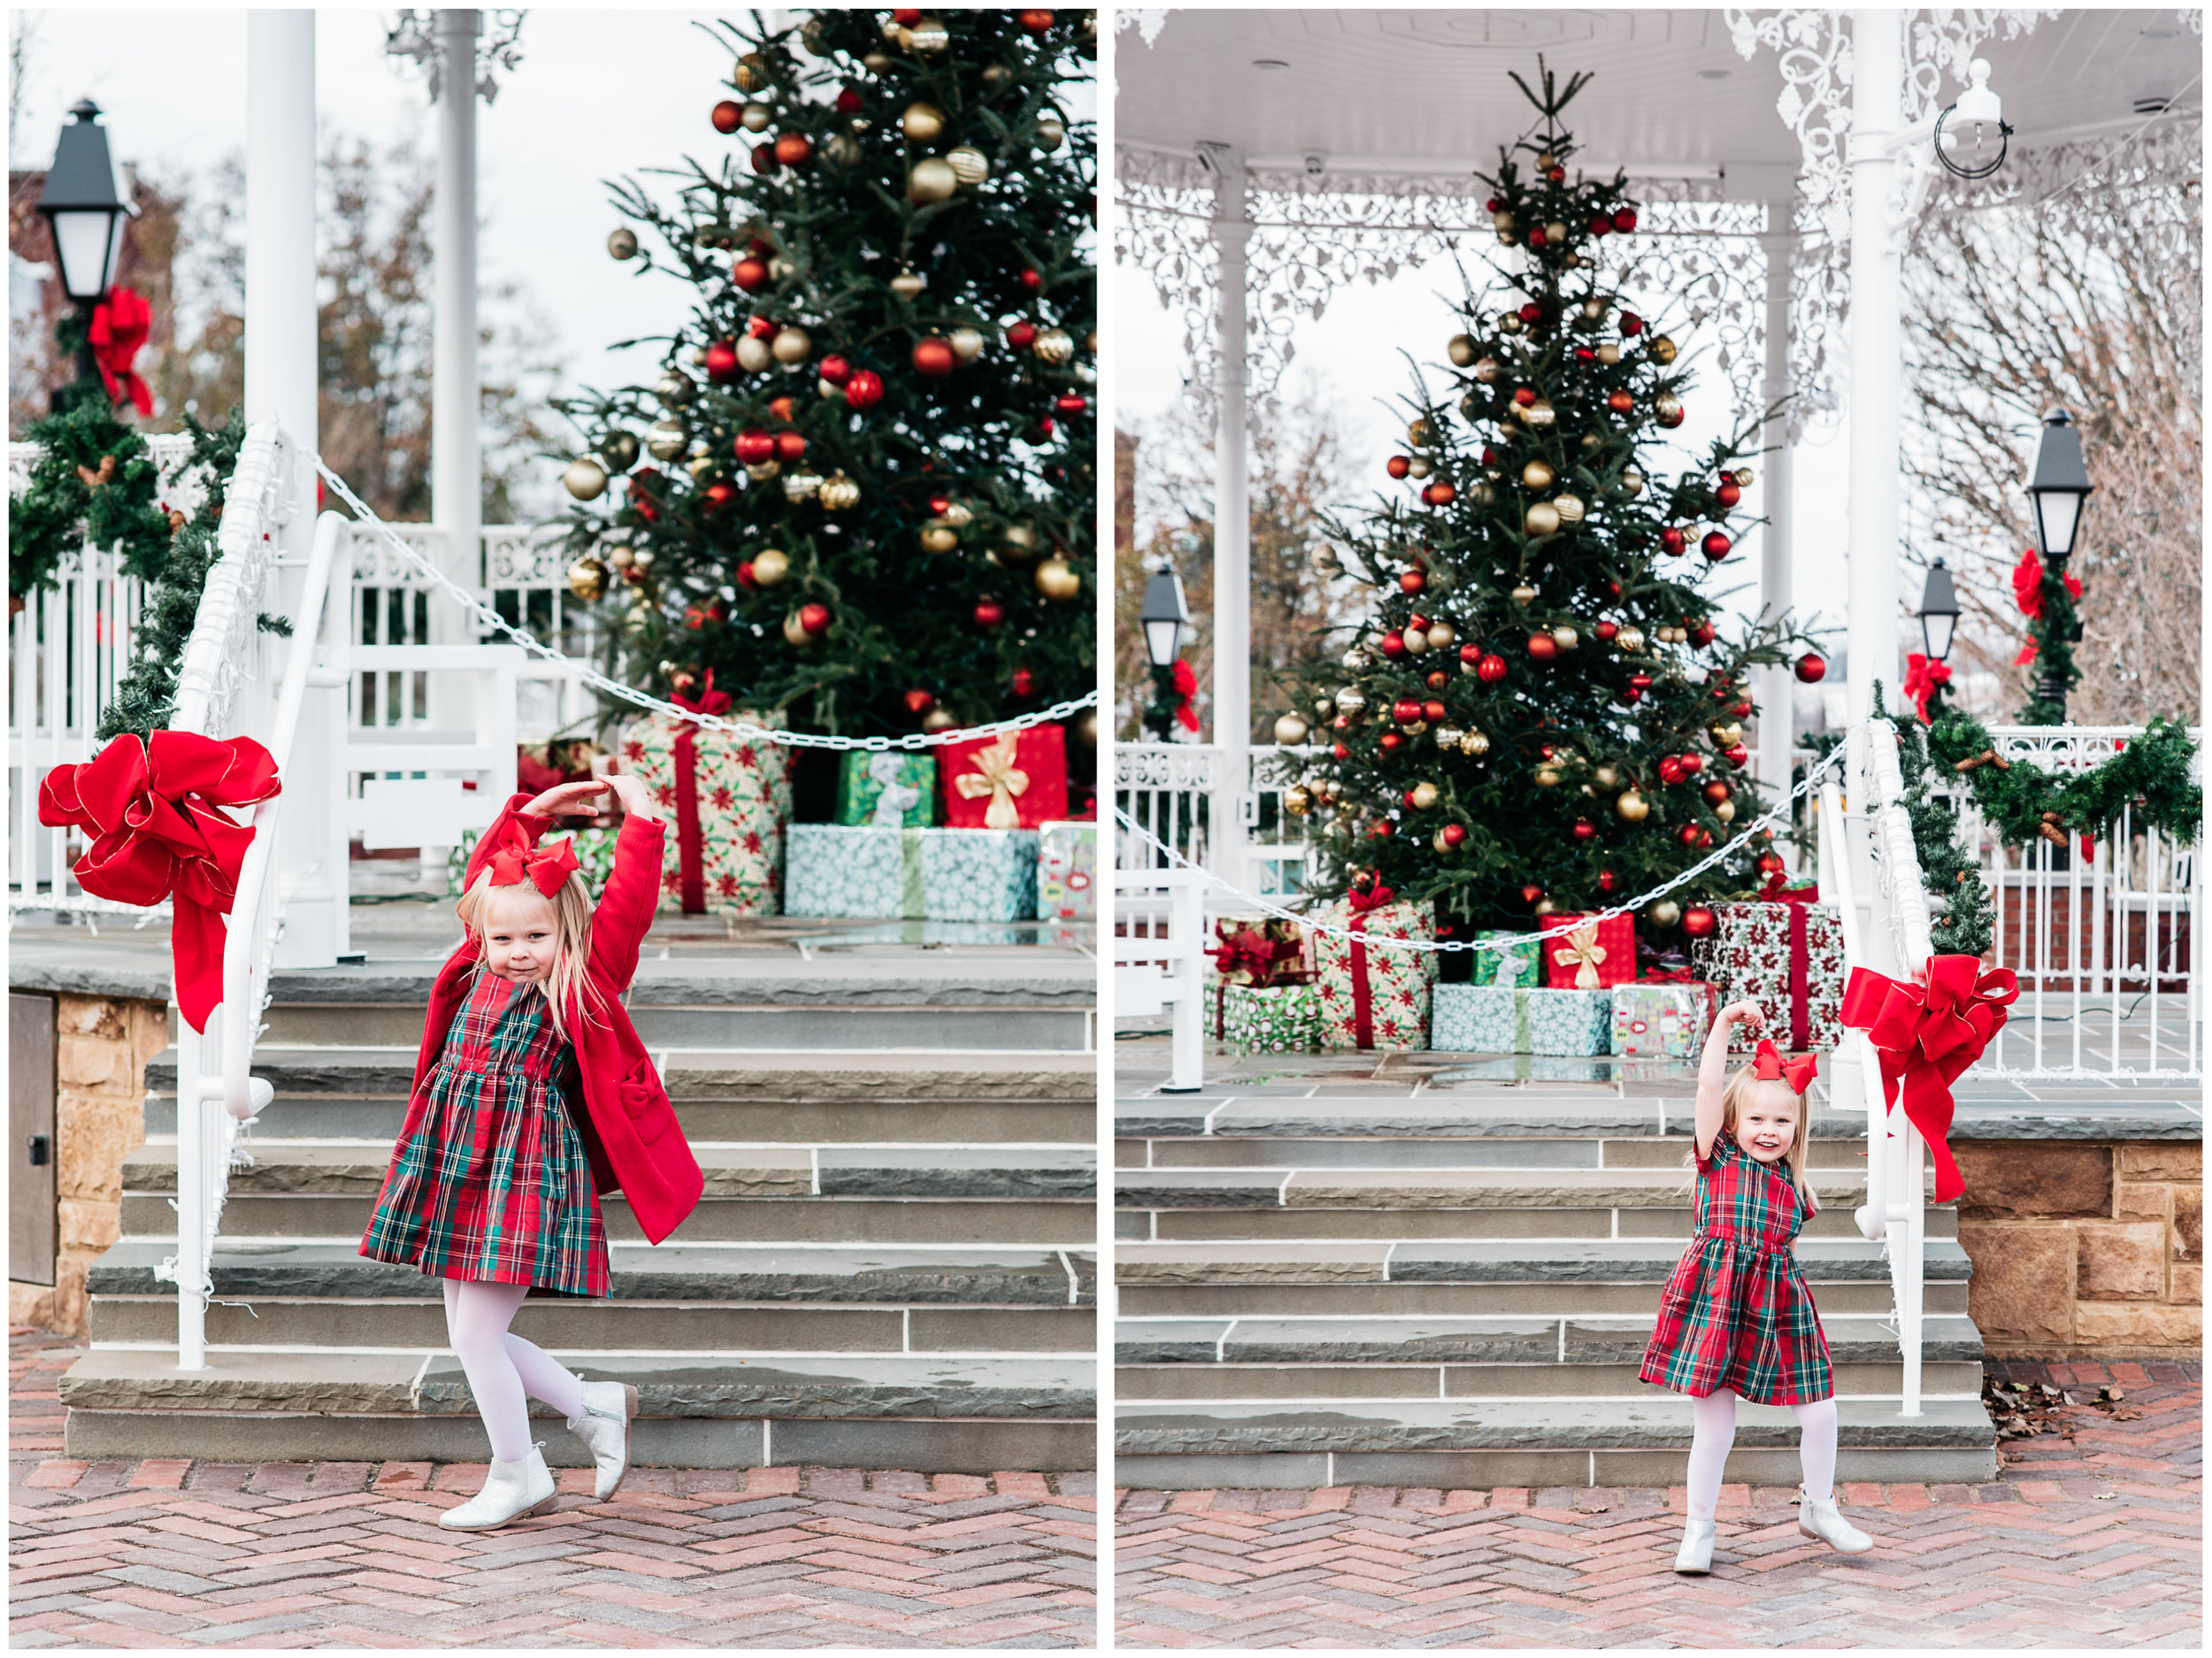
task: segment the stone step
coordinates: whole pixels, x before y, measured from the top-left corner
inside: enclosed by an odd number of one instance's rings
[[[1678,1238],[1544,1240],[1504,1245],[1496,1241],[1132,1243],[1116,1248],[1116,1281],[1127,1315],[1136,1311],[1125,1303],[1132,1293],[1164,1287],[1358,1286],[1363,1289],[1440,1285],[1540,1285],[1556,1293],[1581,1285],[1662,1285],[1682,1257]],[[1806,1280],[1816,1287],[1838,1281],[1888,1285],[1889,1267],[1872,1243],[1801,1237],[1793,1248]],[[1930,1285],[1969,1280],[1972,1263],[1955,1240],[1930,1239],[1924,1246],[1924,1279]]]
[[[684,1005],[639,999],[629,1004],[634,1025],[648,1047],[797,1050],[811,1045],[852,1050],[905,1049],[946,1051],[991,1049],[1050,1054],[1081,1054],[1091,1048],[1094,1015],[1086,1005],[895,1006],[830,1001],[819,1005]],[[267,1040],[287,1047],[360,1044],[418,1047],[422,1038],[426,1001],[409,1003],[358,1002],[269,1008]]]
[[[1640,1387],[1637,1363],[1554,1363],[1121,1365],[1117,1368],[1115,1386],[1120,1401],[1255,1400],[1306,1401],[1467,1398],[1632,1397]],[[1832,1370],[1838,1397],[1895,1400],[1901,1396],[1903,1369],[1892,1339],[1887,1361],[1858,1362],[1837,1358]],[[1982,1362],[1936,1360],[1923,1355],[1923,1393],[1974,1395],[1981,1386]]]
[[[572,1369],[588,1379],[623,1379],[640,1387],[641,1415],[633,1433],[633,1459],[641,1465],[737,1469],[795,1462],[981,1473],[1010,1464],[1053,1471],[1089,1468],[1094,1459],[1095,1369],[1087,1358],[797,1355],[733,1358],[603,1355],[573,1355]],[[61,1378],[67,1454],[93,1460],[154,1455],[214,1460],[482,1461],[489,1449],[458,1363],[432,1350],[381,1355],[284,1351],[211,1352],[207,1370],[178,1372],[172,1350],[93,1349]],[[548,1460],[562,1466],[588,1466],[588,1454],[542,1406]]]
[[[1116,1170],[1116,1205],[1129,1209],[1433,1210],[1627,1209],[1686,1208],[1694,1194],[1694,1168],[1446,1168],[1304,1167]],[[1866,1181],[1863,1167],[1808,1171],[1824,1215],[1834,1215],[1865,1202]],[[1932,1172],[1924,1188],[1932,1197]]]
[[[1117,1210],[1114,1235],[1124,1243],[1263,1241],[1317,1242],[1340,1239],[1385,1242],[1407,1240],[1666,1238],[1685,1241],[1694,1231],[1694,1217],[1686,1195],[1678,1206],[1663,1208],[1578,1209],[1527,1208],[1453,1209],[1258,1209]],[[1831,1207],[1814,1216],[1802,1228],[1801,1236],[1834,1241],[1860,1239],[1850,1208]],[[1925,1211],[1925,1234],[1932,1239],[1956,1237],[1955,1211],[1932,1208]]]
[[[1498,1487],[1671,1485],[1682,1484],[1693,1424],[1688,1399],[1647,1386],[1632,1397],[1311,1402],[1224,1400],[1122,1403],[1117,1409],[1115,1478],[1120,1485],[1170,1489],[1282,1488],[1371,1485],[1445,1489]],[[1992,1480],[1997,1469],[1993,1427],[1977,1397],[1929,1396],[1917,1417],[1902,1417],[1891,1401],[1839,1398],[1838,1480],[1947,1483]],[[1797,1424],[1787,1408],[1743,1404],[1724,1479],[1765,1485],[1794,1485],[1800,1477]]]
[[[1440,1137],[1428,1141],[1395,1138],[1294,1138],[1219,1136],[1116,1140],[1114,1161],[1118,1175],[1167,1171],[1296,1169],[1421,1169],[1693,1170],[1691,1137],[1680,1132],[1663,1137],[1529,1136]],[[1863,1171],[1866,1143],[1863,1135],[1848,1138],[1816,1138],[1810,1142],[1807,1166],[1816,1178],[1829,1171]]]

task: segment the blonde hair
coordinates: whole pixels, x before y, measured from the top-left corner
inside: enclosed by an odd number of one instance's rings
[[[1759,1079],[1753,1064],[1743,1065],[1729,1078],[1723,1092],[1723,1129],[1740,1147],[1738,1131],[1741,1113],[1750,1103],[1754,1089],[1769,1088],[1783,1091],[1795,1109],[1796,1118],[1793,1142],[1786,1155],[1793,1182],[1807,1216],[1819,1213],[1821,1206],[1809,1182],[1805,1164],[1809,1143],[1810,1109],[1808,1101],[1782,1078]],[[1694,1149],[1686,1161],[1694,1169]]]
[[[545,995],[557,1032],[566,1041],[573,1039],[567,1022],[571,1012],[581,1010],[588,1019],[603,1009],[603,995],[591,980],[588,970],[594,903],[579,871],[572,871],[549,900],[528,881],[495,887],[488,867],[457,901],[455,911],[479,954],[475,971],[478,976],[488,971],[483,954],[486,914],[496,894],[516,892],[549,906],[554,916],[555,959],[551,971],[538,987]]]

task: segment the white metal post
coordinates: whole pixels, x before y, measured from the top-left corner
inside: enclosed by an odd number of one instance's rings
[[[1767,521],[1761,536],[1761,620],[1779,620],[1793,603],[1793,469],[1786,417],[1768,419],[1763,429],[1760,474],[1765,487],[1761,506]],[[1767,230],[1760,238],[1765,270],[1765,360],[1762,400],[1771,410],[1789,394],[1791,380],[1791,259],[1795,242],[1793,193],[1787,184],[1767,202]],[[1762,669],[1755,694],[1760,714],[1756,775],[1768,787],[1786,792],[1790,786],[1793,732],[1793,675],[1789,668]]]
[[[1247,887],[1243,810],[1250,791],[1249,540],[1248,535],[1247,314],[1247,247],[1252,228],[1247,204],[1247,175],[1241,157],[1218,150],[1212,233],[1217,247],[1218,319],[1217,377],[1217,425],[1213,557],[1213,729],[1225,759],[1223,785],[1212,802],[1212,867],[1224,879]]]
[[[1874,681],[1883,681],[1887,705],[1893,710],[1901,702],[1898,598],[1900,434],[1898,405],[1901,364],[1901,237],[1896,226],[1898,164],[1893,143],[1901,125],[1904,13],[1896,9],[1855,9],[1851,12],[1855,67],[1848,156],[1851,176],[1848,593],[1849,718],[1855,723],[1870,712]]]
[[[1195,871],[1177,871],[1169,890],[1171,916],[1170,934],[1178,953],[1173,972],[1175,1004],[1171,1021],[1170,1092],[1194,1092],[1202,1087],[1205,1035],[1205,969],[1207,964],[1204,909],[1205,887]]]

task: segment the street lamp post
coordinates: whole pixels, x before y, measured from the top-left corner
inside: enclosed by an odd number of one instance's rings
[[[1161,742],[1168,741],[1174,723],[1173,671],[1190,618],[1180,579],[1169,562],[1164,559],[1151,571],[1139,615],[1154,681],[1153,702],[1142,718],[1143,725]]]
[[[88,97],[73,105],[58,137],[54,161],[44,180],[36,210],[47,219],[63,290],[76,309],[77,382],[53,394],[56,411],[84,394],[82,387],[101,380],[90,342],[93,311],[109,293],[119,256],[123,226],[136,211],[119,190],[106,129],[98,123],[99,109]]]
[[[2087,477],[2078,427],[2062,407],[2046,417],[2033,471],[2027,487],[2033,510],[2039,549],[2046,572],[2063,595],[2066,568],[2076,545],[2082,509],[2093,487]],[[2058,653],[2047,651],[2038,700],[2055,704],[2060,711],[2058,723],[2064,723],[2063,707],[2070,687],[2067,674],[2054,662]],[[2070,624],[2069,640],[2081,638],[2079,620],[2070,615],[2070,605],[2063,621]]]

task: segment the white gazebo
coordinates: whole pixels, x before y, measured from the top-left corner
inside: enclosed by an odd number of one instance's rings
[[[2201,15],[2197,10],[1137,11],[1118,13],[1118,257],[1143,270],[1186,326],[1199,385],[1218,425],[1215,498],[1213,735],[1208,756],[1127,754],[1133,784],[1212,792],[1204,862],[1247,891],[1282,884],[1246,832],[1263,818],[1250,746],[1245,412],[1279,375],[1297,314],[1317,315],[1344,287],[1492,240],[1477,172],[1525,130],[1531,112],[1505,80],[1545,53],[1554,69],[1594,72],[1605,96],[1579,100],[1572,121],[1586,170],[1625,169],[1647,209],[1637,235],[1608,244],[1638,291],[1666,297],[1709,348],[1740,423],[1791,396],[1788,417],[1767,424],[1751,510],[1767,520],[1757,553],[1762,613],[1791,609],[1792,445],[1809,419],[1839,408],[1849,429],[1847,635],[1851,719],[1863,718],[1878,679],[1895,702],[1903,648],[1900,501],[1901,268],[1924,214],[2038,203],[2093,185],[2137,187],[2200,178]],[[1984,182],[1962,181],[1937,165],[1933,124],[1967,89],[1978,58],[2013,131],[2005,166]],[[1763,783],[1788,782],[1792,734],[1787,713],[1758,722],[1755,769]],[[1787,671],[1763,671],[1761,707],[1789,709]],[[2110,244],[2137,230],[2091,211],[2074,222]]]

